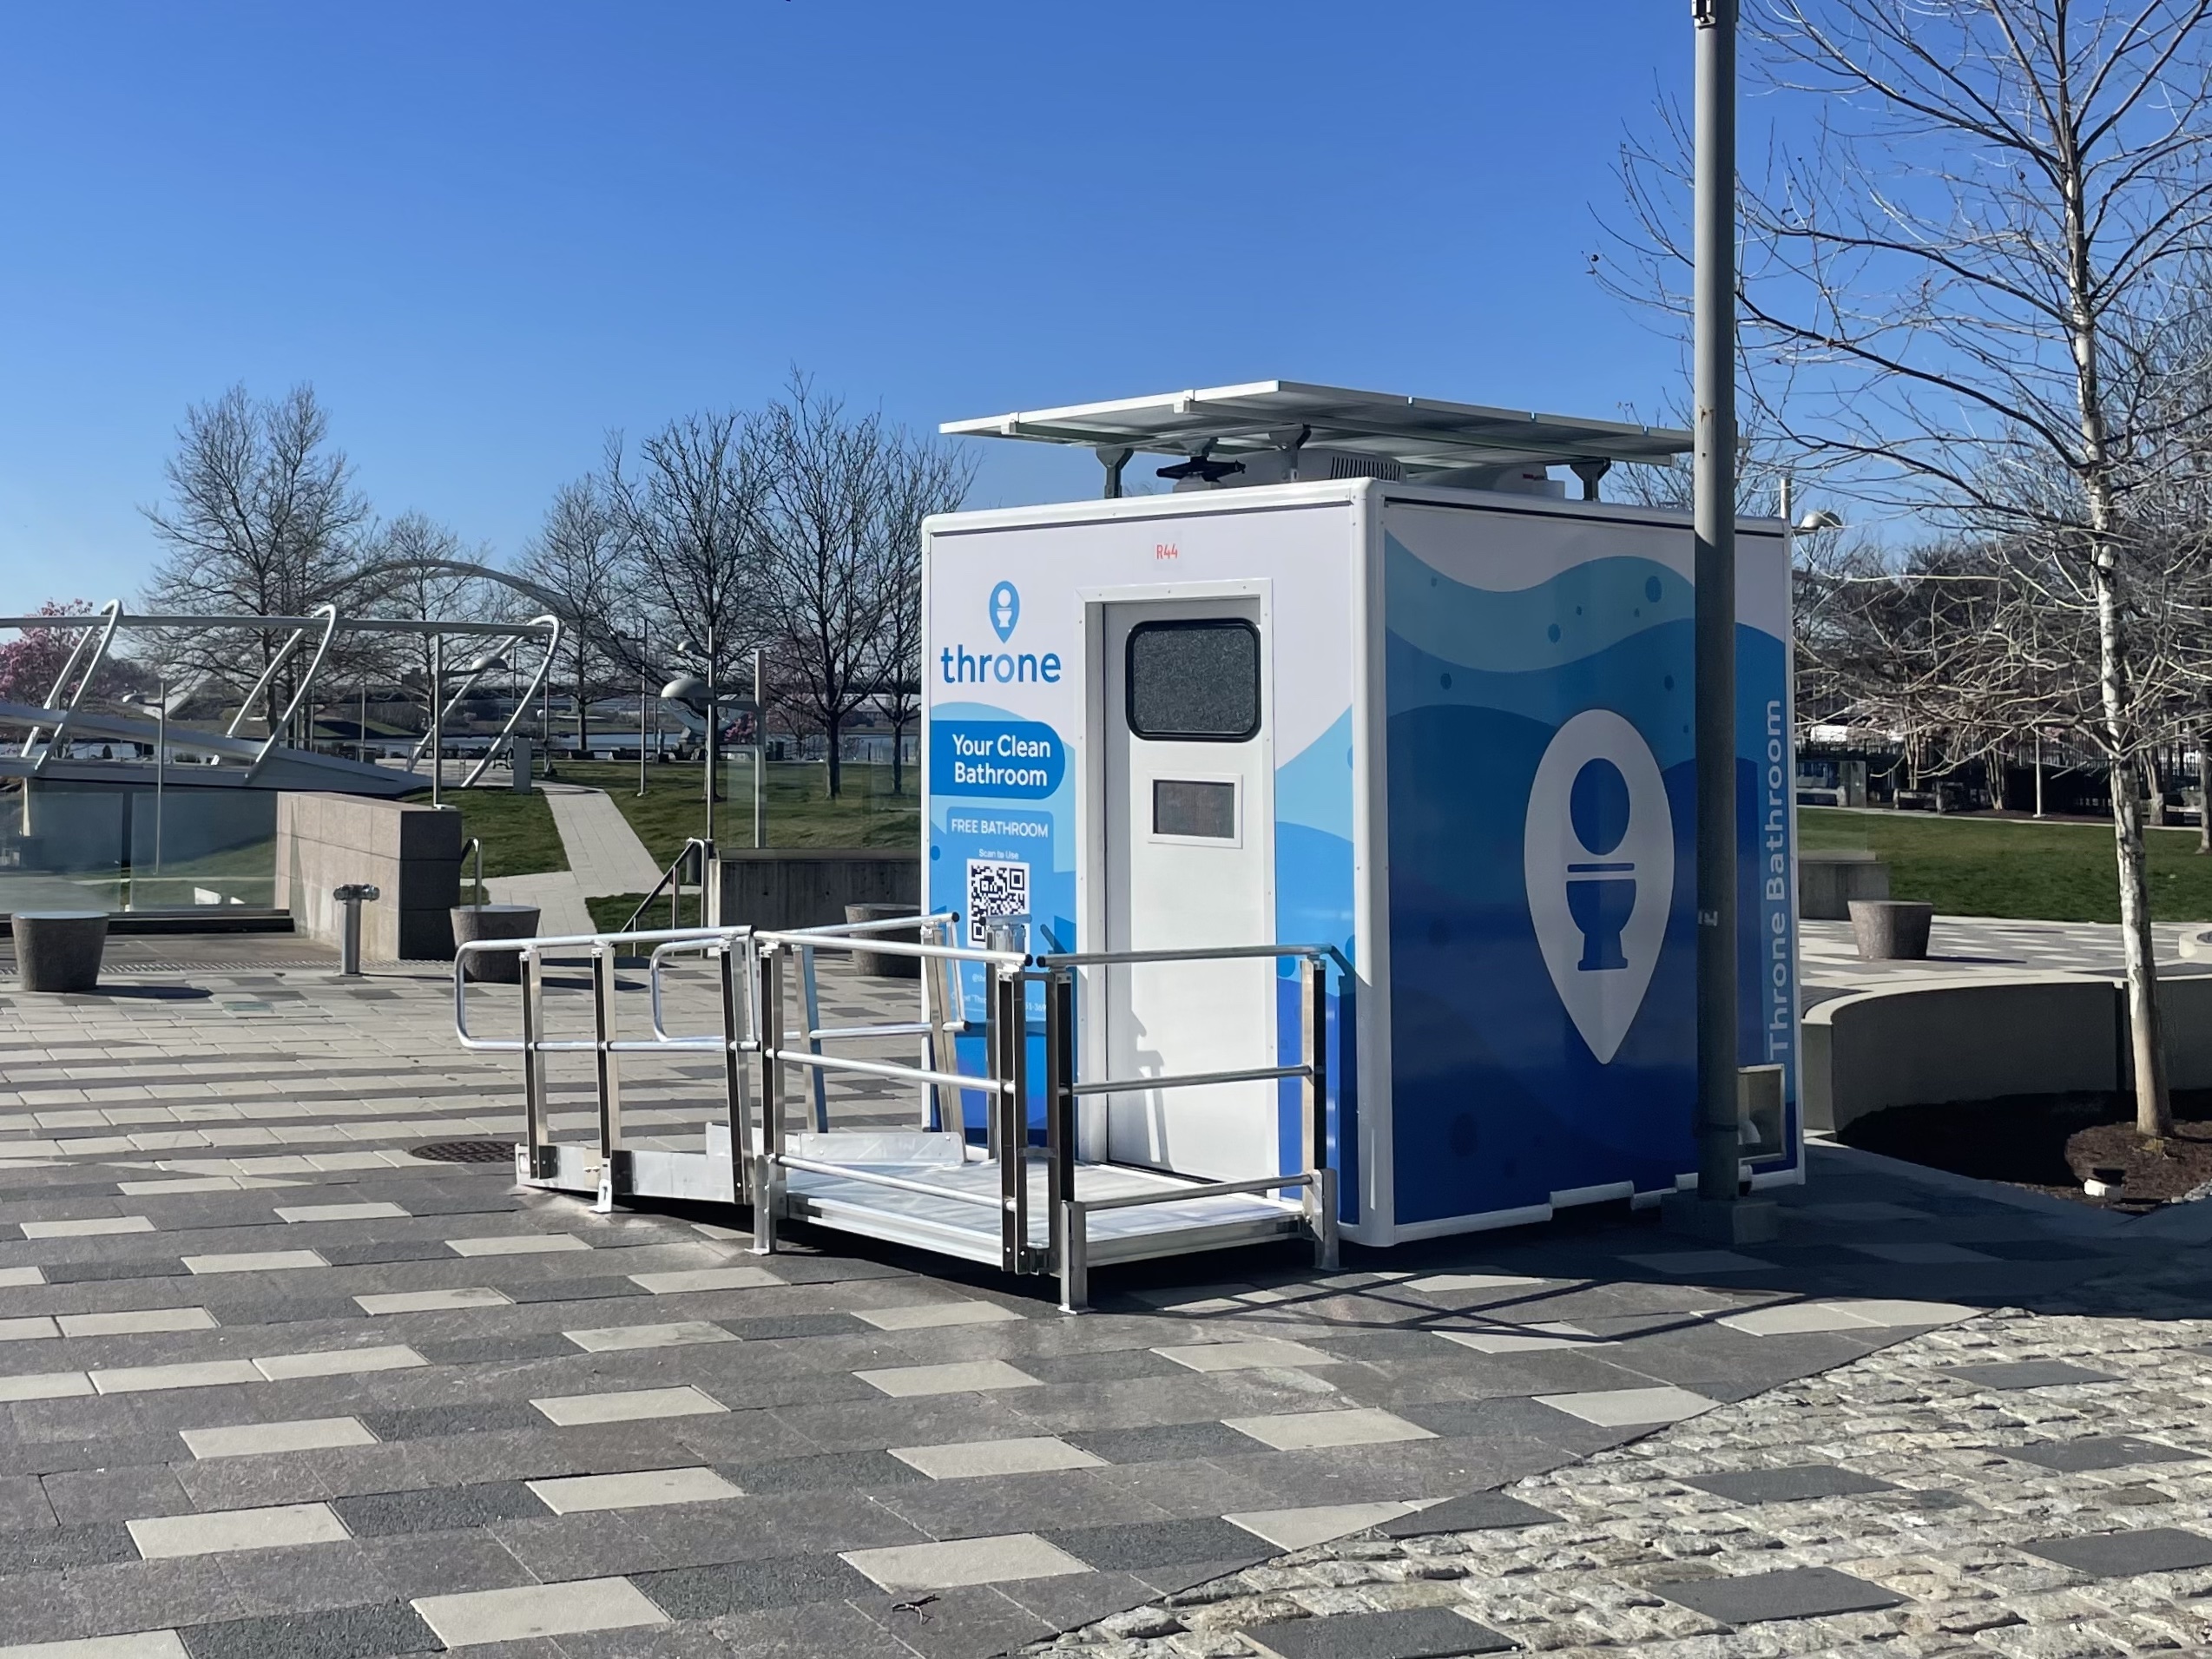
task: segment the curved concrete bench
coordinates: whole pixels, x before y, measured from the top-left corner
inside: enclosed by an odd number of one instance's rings
[[[1809,1009],[1803,1017],[1801,1082],[1804,1126],[1809,1130],[1839,1131],[1868,1113],[1899,1105],[1936,1105],[2014,1096],[2126,1090],[2129,1086],[2123,981],[2096,975],[2049,974],[1936,979],[1835,997]],[[2170,1088],[2212,1087],[2212,975],[2176,975],[2158,982]]]
[[[51,993],[89,991],[96,987],[102,960],[109,919],[104,911],[16,912],[10,919],[20,985],[26,991]]]
[[[539,906],[517,904],[487,904],[452,907],[451,914],[455,947],[479,940],[530,938],[539,933],[541,911]],[[521,958],[519,951],[484,952],[469,958],[465,966],[469,978],[480,982],[519,984]]]

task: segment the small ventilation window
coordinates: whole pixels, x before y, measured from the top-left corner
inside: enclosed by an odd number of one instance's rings
[[[1153,782],[1153,832],[1155,835],[1230,841],[1236,840],[1235,804],[1236,788],[1234,782],[1159,779]]]
[[[1398,462],[1380,458],[1362,458],[1338,455],[1331,457],[1329,477],[1333,479],[1363,477],[1392,482],[1403,481],[1403,466]]]
[[[1153,741],[1244,741],[1256,735],[1261,727],[1260,639],[1257,628],[1241,618],[1142,622],[1131,628],[1126,651],[1127,721],[1134,735]]]

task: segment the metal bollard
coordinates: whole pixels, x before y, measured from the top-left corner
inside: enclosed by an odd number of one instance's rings
[[[342,907],[340,934],[341,963],[339,971],[341,977],[361,977],[361,905],[365,901],[375,901],[380,898],[380,889],[373,884],[344,884],[333,889],[332,897]]]

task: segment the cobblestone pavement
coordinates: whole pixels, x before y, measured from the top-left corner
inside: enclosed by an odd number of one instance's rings
[[[1343,1272],[1320,1277],[1294,1252],[1189,1259],[1097,1276],[1098,1313],[1063,1319],[1042,1286],[799,1228],[780,1254],[753,1257],[741,1213],[596,1215],[572,1201],[515,1191],[507,1169],[424,1162],[423,1144],[513,1135],[517,1076],[452,1040],[450,984],[433,974],[338,982],[319,968],[255,971],[234,951],[205,970],[137,972],[89,997],[0,999],[0,1659],[221,1659],[469,1650],[495,1659],[994,1655],[1225,1577],[1359,1641],[1364,1575],[1452,1599],[1541,1587],[1534,1601],[1469,1603],[1514,1640],[1671,1637],[1757,1645],[1859,1626],[1772,1623],[1644,1593],[1656,1582],[1743,1578],[1746,1560],[1807,1558],[1912,1599],[1865,1619],[1920,1619],[1945,1570],[2018,1601],[2031,1632],[2058,1624],[2026,1591],[2075,1581],[2015,1541],[2091,1531],[2082,1493],[2172,1486],[2184,1464],[2046,1471],[1977,1447],[2117,1431],[2167,1448],[2199,1445],[2198,1327],[2166,1327],[2168,1347],[2101,1338],[2212,1305],[2200,1234],[1914,1176],[1859,1155],[1820,1149],[1779,1243],[1737,1252],[1696,1248],[1616,1209],[1511,1232],[1348,1254]],[[1646,1458],[1684,1456],[1723,1471],[1769,1462],[1844,1464],[1906,1487],[1958,1486],[1990,1519],[1877,1494],[1843,1500],[1903,1530],[1966,1526],[1996,1567],[1879,1570],[1826,1510],[1702,1496]],[[1936,1373],[2004,1307],[2123,1380],[2000,1392]],[[1471,1578],[1281,1556],[1385,1528],[1471,1527],[1454,1501],[1504,1487],[1560,1520],[1414,1546]],[[693,1145],[718,1109],[713,1067],[678,1052],[625,1063],[627,1116],[639,1144]],[[824,1011],[864,1021],[910,1006],[906,987],[830,979]],[[894,1121],[912,1106],[876,1084],[832,1095],[833,1122]],[[552,1082],[556,1129],[589,1128],[580,1057]],[[1905,1367],[1926,1393],[1887,1398],[1853,1381],[1866,1366]],[[1188,1652],[1251,1650],[1220,1621],[1168,1637]],[[584,981],[556,971],[548,1023],[583,1017]],[[2112,1498],[2117,1516],[2190,1529],[2186,1509]],[[484,988],[477,1019],[500,1031],[513,993]],[[1820,1435],[1830,1392],[1847,1386],[1859,1414]],[[1274,1648],[1303,1655],[1447,1651],[1398,1646]],[[624,1018],[644,1024],[642,976],[624,974]],[[696,984],[670,997],[678,1029],[697,1009]],[[2034,1421],[2087,1399],[2097,1417]],[[1987,1646],[2015,1626],[1956,1636]]]
[[[1925,1334],[1838,1369],[1716,1409],[1629,1447],[1219,1580],[1039,1649],[1103,1659],[1184,1659],[1201,1655],[1440,1656],[1518,1648],[1557,1655],[2005,1654],[2027,1659],[2212,1650],[2212,1422],[2211,1321],[2040,1316],[2011,1310]]]

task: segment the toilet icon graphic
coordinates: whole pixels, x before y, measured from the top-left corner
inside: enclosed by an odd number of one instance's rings
[[[1018,592],[1011,582],[1001,581],[994,588],[990,596],[989,606],[991,626],[1003,643],[1010,639],[1018,621],[1020,604]]]
[[[1554,734],[1531,781],[1524,836],[1524,877],[1531,924],[1555,991],[1585,1043],[1600,1064],[1611,1063],[1642,1005],[1663,941],[1674,883],[1674,830],[1662,775],[1649,746],[1630,721],[1611,710],[1590,708],[1570,718]]]
[[[1583,972],[1625,970],[1629,964],[1622,949],[1622,933],[1633,914],[1636,891],[1634,860],[1602,861],[1619,848],[1628,832],[1630,807],[1628,785],[1618,766],[1602,756],[1587,760],[1576,774],[1570,793],[1570,822],[1576,839],[1591,859],[1567,864],[1568,906],[1584,942],[1577,970]]]

